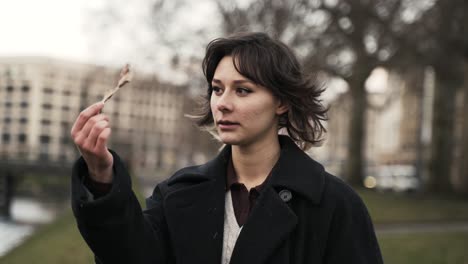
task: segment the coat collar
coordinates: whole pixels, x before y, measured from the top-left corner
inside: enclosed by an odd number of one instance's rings
[[[311,158],[303,151],[298,147],[290,137],[283,135],[279,135],[279,140],[281,147],[281,151],[279,159],[273,168],[270,183],[275,189],[282,188],[286,188],[298,193],[307,198],[315,204],[319,204],[321,199],[325,181],[325,171],[322,165]]]
[[[307,198],[315,204],[319,204],[321,199],[325,180],[325,171],[322,165],[310,157],[296,145],[290,137],[285,135],[278,135],[281,150],[279,159],[272,169],[271,177],[266,184],[272,186],[276,189],[282,188],[291,190]],[[191,174],[181,173],[172,178],[169,184],[187,180],[189,176],[193,182],[195,174],[201,180],[214,180],[225,183],[225,174],[231,154],[231,145],[226,145],[214,159],[198,167],[197,173]]]

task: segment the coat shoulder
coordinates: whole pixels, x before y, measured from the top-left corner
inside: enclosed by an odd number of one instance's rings
[[[201,183],[206,181],[210,179],[206,173],[206,168],[205,168],[207,164],[203,164],[201,165],[197,165],[185,167],[180,169],[175,172],[169,177],[160,183],[156,186],[155,191],[160,192],[164,197],[168,193],[185,187]]]
[[[324,191],[322,199],[324,203],[331,205],[332,204],[335,208],[339,207],[343,209],[347,209],[352,211],[358,209],[359,212],[362,209],[366,209],[363,211],[367,211],[364,203],[362,199],[356,191],[349,185],[340,178],[329,173],[325,171],[325,182]]]
[[[329,227],[325,236],[328,242],[325,251],[325,258],[330,261],[326,263],[383,263],[382,257],[370,215],[362,199],[355,190],[341,179],[327,173],[324,195],[322,201],[327,211],[327,226]]]

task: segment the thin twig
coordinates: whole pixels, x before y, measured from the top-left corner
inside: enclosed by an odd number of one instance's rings
[[[128,64],[127,63],[120,73],[120,79],[118,82],[117,86],[114,88],[107,90],[102,100],[104,103],[108,100],[123,86],[131,81],[133,76],[133,72],[130,71],[130,65]]]

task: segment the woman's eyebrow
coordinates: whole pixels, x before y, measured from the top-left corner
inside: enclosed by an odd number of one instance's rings
[[[252,81],[245,79],[241,79],[237,80],[234,80],[233,83],[236,84],[249,83],[253,83]],[[213,78],[212,82],[215,83],[222,84],[222,81],[218,79]]]
[[[249,83],[253,83],[253,82],[249,80],[245,80],[243,79],[241,80],[235,80],[232,82],[236,84]]]

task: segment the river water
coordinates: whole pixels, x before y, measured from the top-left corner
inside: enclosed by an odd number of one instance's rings
[[[12,201],[11,214],[11,219],[8,220],[0,218],[0,257],[4,255],[16,246],[20,244],[29,236],[33,234],[37,227],[43,224],[51,222],[56,216],[56,210],[46,204],[30,198],[17,198]]]

